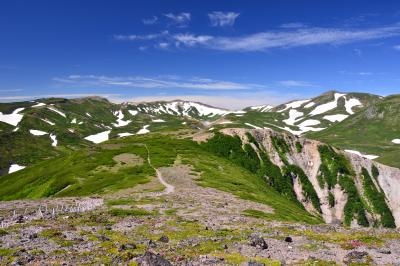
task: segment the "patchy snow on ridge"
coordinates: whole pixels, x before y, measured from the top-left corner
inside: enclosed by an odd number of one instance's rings
[[[345,105],[346,111],[350,114],[354,114],[353,110],[352,109],[353,107],[358,106],[362,106],[362,104],[359,100],[355,98],[352,98],[348,100],[346,98]]]
[[[90,113],[86,112],[86,116],[91,117],[92,117]]]
[[[400,144],[400,139],[394,139],[393,138],[392,143],[396,144]]]
[[[44,103],[37,103],[36,105],[30,106],[34,108],[37,107],[41,107],[47,105]]]
[[[55,123],[50,121],[47,119],[40,119],[43,121],[53,126],[55,125]]]
[[[350,153],[355,154],[364,158],[372,160],[377,158],[380,156],[375,155],[371,155],[363,154],[358,151],[352,150],[346,150],[344,151]]]
[[[288,125],[294,125],[296,121],[296,119],[303,116],[303,113],[298,111],[295,109],[291,109],[289,112],[289,118],[282,121]]]
[[[118,133],[118,136],[121,137],[125,137],[135,135],[131,133]]]
[[[267,112],[273,108],[273,106],[269,105],[261,105],[257,106],[254,106],[250,107],[250,109],[255,110],[262,112]]]
[[[53,147],[57,146],[58,142],[58,141],[55,134],[50,134],[50,137],[52,141],[52,145]]]
[[[75,117],[71,122],[72,124],[76,124],[77,123],[77,119]]]
[[[31,130],[33,129],[29,130],[29,131],[32,135],[39,136],[45,135],[49,133],[43,131],[37,130]]]
[[[24,166],[16,164],[12,164],[9,169],[8,172],[8,174],[10,174],[23,169],[27,167],[25,166]]]
[[[261,129],[261,127],[256,126],[249,123],[245,123],[246,125],[252,127],[256,129]]]
[[[0,112],[0,121],[3,122],[7,123],[13,126],[17,126],[22,119],[23,118],[23,114],[18,114],[26,108],[17,108],[10,114],[2,114],[4,113]]]
[[[156,119],[154,120],[151,121],[153,122],[159,123],[166,122],[165,120],[161,119]]]
[[[333,109],[337,107],[337,103],[339,98],[344,96],[347,94],[335,93],[334,96],[334,100],[330,102],[317,106],[314,110],[310,112],[310,115],[318,115],[324,113]]]
[[[277,111],[278,112],[282,112],[288,109],[292,108],[294,108],[292,109],[297,108],[310,101],[310,99],[305,99],[307,100],[300,100],[291,102],[286,104],[285,108],[281,110]]]
[[[47,107],[48,109],[59,114],[60,115],[64,117],[66,117],[65,113],[64,113],[53,107]]]
[[[111,132],[111,130],[107,130],[109,131],[106,131],[91,135],[84,138],[85,139],[94,143],[100,143],[108,140],[109,139],[109,135]]]
[[[135,134],[146,134],[150,132],[147,128],[150,126],[148,125],[144,125],[142,129],[141,129]]]
[[[114,126],[117,127],[122,127],[127,125],[132,122],[130,121],[132,120],[123,120],[124,116],[123,112],[121,111],[123,110],[120,110],[113,114],[116,115],[118,119],[117,118],[117,123],[113,123]]]
[[[338,114],[334,115],[326,115],[322,118],[325,119],[331,122],[340,122],[344,120],[348,117],[348,115],[342,114]]]

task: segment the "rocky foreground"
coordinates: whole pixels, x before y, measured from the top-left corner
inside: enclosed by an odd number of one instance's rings
[[[14,201],[1,203],[2,229],[0,229],[0,261],[2,265],[100,265],[256,265],[370,265],[400,265],[400,231],[392,229],[347,229],[340,226],[292,224],[270,221],[261,215],[274,210],[268,206],[240,199],[230,194],[213,189],[198,186],[192,181],[197,177],[188,166],[176,164],[172,167],[159,169],[165,181],[176,188],[170,193],[157,193],[164,189],[156,179],[149,183],[102,198],[82,199],[53,199],[34,201]],[[254,212],[246,213],[250,208]]]

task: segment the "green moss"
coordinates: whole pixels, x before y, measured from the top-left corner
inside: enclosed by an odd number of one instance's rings
[[[328,195],[328,199],[329,205],[330,207],[334,207],[335,205],[335,198],[332,192],[329,192]]]
[[[141,216],[152,215],[156,214],[154,212],[150,212],[146,210],[142,209],[124,209],[114,208],[110,210],[109,209],[109,213],[114,216],[122,217],[133,216]]]
[[[373,206],[373,210],[381,216],[381,220],[380,221],[383,227],[395,228],[396,227],[394,218],[386,202],[384,193],[379,191],[376,187],[371,177],[366,169],[362,167],[362,175],[363,185],[366,197]]]
[[[371,168],[372,176],[376,179],[377,179],[379,175],[379,171],[377,167],[374,165],[373,164]]]
[[[344,225],[350,225],[353,219],[357,220],[359,225],[365,226],[369,225],[365,212],[365,207],[360,197],[356,186],[354,180],[355,175],[348,160],[342,155],[335,152],[331,147],[324,145],[320,145],[318,148],[321,157],[320,176],[321,181],[328,185],[328,189],[332,189],[338,183],[344,190],[348,196],[348,199],[343,210],[345,215],[344,220]]]
[[[295,145],[296,145],[296,149],[298,153],[302,152],[303,147],[300,142],[297,141]]]

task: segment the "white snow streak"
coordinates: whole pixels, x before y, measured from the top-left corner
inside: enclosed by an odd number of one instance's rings
[[[344,151],[350,153],[355,154],[364,158],[372,160],[377,158],[380,156],[375,155],[371,155],[363,154],[358,151],[352,150],[346,150]]]
[[[150,132],[147,128],[150,126],[148,125],[144,125],[142,129],[141,129],[135,134],[146,134]]]
[[[29,130],[29,131],[32,135],[39,136],[45,135],[49,133],[43,131],[37,130],[31,130],[33,129]]]
[[[62,112],[58,110],[53,107],[47,107],[48,109],[59,114],[60,115],[64,117],[66,117],[65,113]]]
[[[24,169],[26,166],[22,166],[17,164],[12,164],[9,169],[8,173],[10,174],[17,171]]]
[[[318,115],[324,113],[337,107],[337,103],[339,98],[346,95],[347,94],[335,93],[334,96],[334,100],[331,102],[327,102],[329,103],[322,104],[318,106],[311,112],[310,111],[310,115]]]
[[[322,118],[328,120],[331,122],[340,122],[344,120],[348,117],[348,115],[342,114],[338,114],[334,115],[327,115]]]

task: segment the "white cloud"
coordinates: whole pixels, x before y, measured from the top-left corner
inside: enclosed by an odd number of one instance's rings
[[[63,98],[75,98],[82,97],[97,96],[107,98],[111,98],[120,96],[120,94],[112,94],[84,93],[78,93],[74,94],[49,94],[29,95],[24,95],[4,96],[0,96],[0,101],[7,101],[26,100],[44,98],[58,97]]]
[[[157,23],[158,21],[158,17],[156,16],[152,16],[154,17],[143,19],[142,20],[142,21],[144,25],[153,25]]]
[[[207,14],[210,20],[211,25],[215,27],[218,26],[233,26],[235,22],[235,21],[240,14],[241,13],[231,12],[223,12],[215,11]]]
[[[179,27],[187,27],[191,19],[191,14],[189,13],[183,12],[178,14],[168,13],[163,15],[168,18],[173,24]]]
[[[400,35],[400,23],[392,25],[372,28],[353,29],[308,27],[302,28],[289,28],[276,31],[269,31],[256,33],[247,35],[226,37],[226,36],[199,35],[188,33],[171,35],[168,31],[160,34],[138,35],[115,35],[116,40],[147,41],[155,39],[160,39],[164,42],[168,42],[178,47],[184,46],[191,47],[199,46],[209,49],[229,51],[263,51],[276,48],[291,48],[316,45],[340,45],[364,41],[380,39],[392,37]]]
[[[277,84],[284,87],[315,87],[317,86],[309,82],[304,81],[292,80],[284,80],[282,81],[278,81]]]
[[[196,36],[192,34],[177,34],[172,37],[177,41],[177,45],[182,44],[186,45],[187,46],[193,46],[199,44],[205,44],[212,39],[212,37],[207,35],[200,35]]]
[[[392,47],[396,50],[399,50],[400,52],[400,45],[396,45]]]
[[[80,86],[95,86],[112,87],[141,88],[146,88],[150,89],[155,88],[159,89],[166,88],[185,89],[208,90],[245,90],[253,88],[264,88],[265,86],[257,84],[240,83],[236,82],[216,80],[204,78],[183,78],[175,76],[142,77],[141,76],[114,77],[91,75],[69,75],[71,76],[60,78],[53,78],[53,80],[61,83],[73,84]]]

